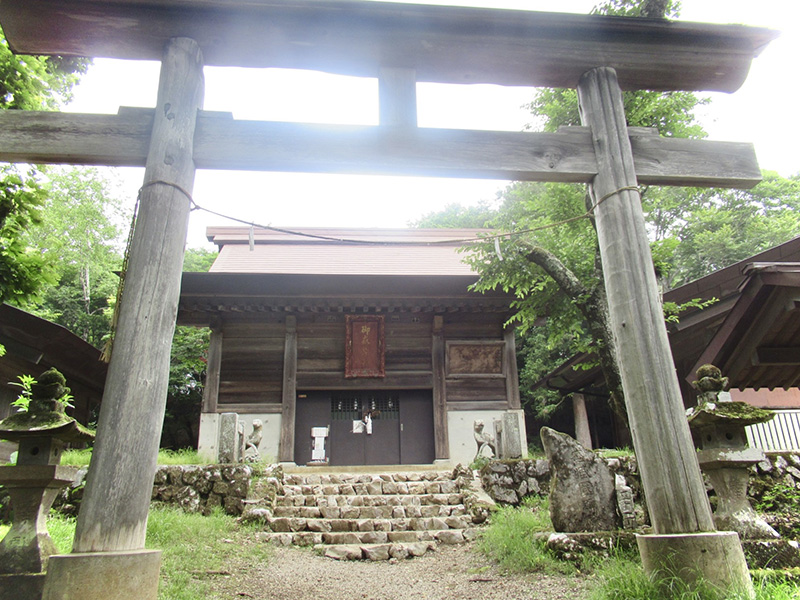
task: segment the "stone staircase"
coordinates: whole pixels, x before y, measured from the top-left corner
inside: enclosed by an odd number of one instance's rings
[[[278,545],[312,546],[327,557],[348,560],[359,559],[382,560],[420,556],[440,544],[457,544],[470,541],[477,536],[476,525],[483,521],[487,512],[485,501],[472,487],[479,484],[469,471],[463,469],[454,471],[423,470],[391,472],[327,473],[286,473],[269,515],[266,519],[266,531],[259,537]]]

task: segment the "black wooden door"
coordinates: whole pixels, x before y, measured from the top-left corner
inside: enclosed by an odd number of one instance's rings
[[[411,390],[402,392],[399,412],[400,422],[400,452],[401,464],[431,464],[435,458],[435,449],[432,396],[431,390]]]
[[[398,392],[374,391],[359,391],[355,392],[334,392],[331,397],[330,465],[379,465],[400,463],[399,396]],[[370,416],[371,422],[367,426],[366,415]]]
[[[327,427],[330,423],[331,414],[330,409],[330,394],[325,392],[298,393],[295,422],[295,451],[294,455],[295,463],[299,465],[308,463],[312,458],[312,447],[311,428],[316,427]],[[329,438],[325,443],[329,452]]]
[[[435,458],[433,427],[432,395],[430,390],[411,390],[407,391],[373,391],[313,392],[299,395],[296,414],[295,459],[298,464],[304,464],[311,460],[311,427],[330,426],[329,436],[326,442],[326,457],[333,466],[408,464],[430,464]],[[371,415],[371,434],[364,421],[367,414]]]

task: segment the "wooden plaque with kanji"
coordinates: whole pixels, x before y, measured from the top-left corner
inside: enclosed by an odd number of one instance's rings
[[[346,315],[346,345],[345,378],[370,377],[385,377],[385,353],[384,318],[381,314],[368,316]]]

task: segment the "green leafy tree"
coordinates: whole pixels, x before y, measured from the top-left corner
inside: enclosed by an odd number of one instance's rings
[[[475,206],[465,207],[457,203],[450,203],[440,211],[434,211],[409,224],[411,227],[424,228],[484,228],[497,215],[497,208],[492,208],[488,202],[482,202]]]
[[[189,248],[184,255],[183,272],[208,272],[211,266],[219,254],[215,251],[201,248]]]
[[[0,165],[0,300],[22,305],[36,297],[41,287],[52,282],[53,277],[44,260],[19,239],[27,229],[41,220],[45,194],[41,187],[41,177],[34,169]],[[55,57],[39,57],[12,54],[3,33],[0,29],[0,110],[52,110],[69,100],[72,88],[89,65],[89,60]]]
[[[161,447],[177,449],[197,446],[201,408],[207,365],[207,358],[210,330],[206,328],[198,328],[190,326],[177,326],[173,338],[171,353],[168,391],[164,425],[162,430]]]
[[[764,171],[762,182],[750,190],[723,190],[719,189],[685,190],[684,202],[680,210],[674,210],[673,226],[667,229],[662,243],[671,246],[671,252],[663,252],[664,259],[668,264],[668,285],[673,287],[698,278],[800,235],[800,175],[784,178],[774,172]]]
[[[119,280],[115,272],[119,270],[122,260],[123,225],[126,221],[121,201],[113,189],[113,184],[94,168],[69,169],[48,168],[45,172],[49,179],[42,186],[47,195],[41,221],[37,226],[29,228],[22,240],[32,249],[33,247],[54,272],[57,279],[55,283],[44,288],[34,310],[38,315],[60,324],[99,348],[110,331],[109,298],[114,297]]]
[[[54,281],[54,273],[47,266],[42,256],[26,245],[24,238],[25,232],[31,227],[40,224],[42,219],[42,208],[46,196],[45,192],[33,177],[24,177],[20,171],[10,166],[2,166],[0,170],[0,302],[8,302],[23,306],[35,298],[43,285]]]
[[[39,56],[21,55],[12,53],[1,29],[0,30],[0,109],[39,110],[54,110],[71,99],[72,89],[91,64],[90,59],[49,56]]]

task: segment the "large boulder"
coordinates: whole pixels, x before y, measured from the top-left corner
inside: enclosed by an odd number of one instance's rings
[[[548,458],[552,474],[550,492],[550,513],[555,532],[575,532],[608,531],[617,529],[622,525],[616,509],[615,482],[614,474],[604,460],[582,446],[571,437],[544,426],[540,433],[544,450]]]

